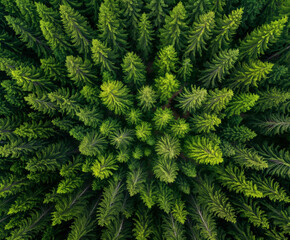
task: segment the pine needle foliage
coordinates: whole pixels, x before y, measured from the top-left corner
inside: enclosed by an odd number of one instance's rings
[[[289,135],[290,131],[289,36],[289,0],[80,0],[0,0],[0,240],[24,239],[49,240],[57,239],[174,240],[200,239],[219,240],[290,240],[289,213],[290,194],[289,190],[290,168]]]

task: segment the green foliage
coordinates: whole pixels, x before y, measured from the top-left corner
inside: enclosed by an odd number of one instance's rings
[[[60,13],[62,21],[66,34],[70,36],[73,46],[77,49],[79,53],[83,53],[86,55],[88,54],[92,36],[91,35],[92,31],[89,26],[88,22],[85,17],[84,17],[78,13],[78,12],[68,5],[60,5]]]
[[[271,72],[273,65],[272,63],[263,62],[259,60],[255,60],[257,61],[252,61],[248,64],[246,63],[242,63],[240,67],[236,71],[232,78],[231,78],[229,86],[234,89],[249,90],[250,87],[257,87],[261,80],[265,79],[270,72]]]
[[[149,56],[149,55],[152,51],[153,30],[153,29],[146,13],[143,13],[140,18],[140,20],[138,23],[138,30],[137,34],[138,36],[137,43],[137,47],[139,51],[142,55],[146,61]]]
[[[260,198],[264,197],[262,192],[258,190],[257,185],[252,182],[254,181],[248,180],[247,180],[243,170],[237,167],[230,164],[230,165],[226,166],[224,169],[220,168],[218,170],[219,175],[218,178],[221,182],[223,186],[226,186],[229,190],[244,194],[247,197]]]
[[[256,102],[259,99],[259,95],[247,93],[242,93],[234,96],[229,103],[227,108],[225,110],[228,116],[237,115],[241,113],[245,112],[249,110],[254,106]]]
[[[288,185],[290,176],[289,127],[290,96],[289,91],[289,0],[94,0],[40,0],[0,0],[0,239],[29,239],[56,240],[98,239],[177,240],[194,239],[225,240],[289,240],[290,198]]]
[[[230,141],[239,142],[243,143],[248,141],[256,137],[257,135],[257,134],[247,127],[243,125],[241,126],[228,127],[223,130],[223,136]]]
[[[276,21],[272,21],[271,23],[262,25],[260,28],[256,29],[248,35],[247,36],[241,43],[240,52],[241,52],[240,56],[244,58],[251,58],[255,59],[261,55],[265,53],[265,52],[269,47],[272,44],[276,42],[282,33],[284,27],[288,19],[287,17],[284,17]]]
[[[98,133],[94,131],[92,132],[90,132],[84,137],[79,146],[79,151],[83,154],[87,156],[95,156],[103,153],[106,148],[107,142],[104,137],[103,137]]]
[[[202,71],[202,74],[200,79],[199,79],[205,87],[209,88],[210,87],[212,88],[217,86],[217,82],[221,83],[225,76],[234,65],[238,58],[239,53],[238,49],[233,50],[229,49],[231,50],[226,50],[222,51],[211,60],[211,62],[207,62],[205,65],[206,69]]]
[[[211,46],[210,46],[212,53],[215,53],[222,49],[224,49],[228,47],[231,41],[233,36],[236,32],[241,22],[243,13],[243,8],[238,8],[240,9],[234,10],[227,16],[225,16],[217,22],[217,27],[214,31],[214,33],[215,37],[211,43]]]
[[[144,86],[138,90],[138,93],[137,98],[139,102],[138,101],[138,105],[143,109],[141,110],[147,111],[151,109],[155,106],[155,104],[157,101],[157,95],[153,88],[150,86]]]
[[[107,156],[99,155],[97,160],[96,160],[91,168],[94,176],[101,179],[101,180],[107,178],[112,175],[114,170],[117,170],[116,160],[114,155],[111,154]]]
[[[146,79],[145,76],[145,67],[141,60],[137,55],[132,52],[128,52],[124,57],[122,66],[124,75],[124,81],[127,83],[131,83],[137,86],[143,85],[144,84]]]
[[[116,114],[123,114],[132,106],[132,102],[130,99],[130,91],[122,82],[118,81],[107,81],[109,82],[104,82],[101,86],[101,90],[100,97],[105,106]]]
[[[182,2],[179,2],[172,10],[169,14],[170,15],[165,17],[165,23],[163,27],[160,31],[161,36],[160,37],[161,42],[162,46],[166,46],[171,45],[179,52],[184,48],[184,42],[186,34],[186,32],[188,28],[186,22],[186,15],[187,17],[186,11]]]
[[[92,65],[91,63],[87,58],[84,62],[81,57],[66,56],[66,67],[68,72],[68,76],[74,81],[77,86],[82,86],[85,84],[92,84],[96,81],[96,77],[93,71],[92,70]]]
[[[160,76],[164,76],[167,73],[175,73],[176,71],[176,66],[178,59],[177,54],[173,46],[171,45],[168,46],[163,48],[159,51],[157,56],[155,60],[155,64],[157,69]]]
[[[193,25],[189,32],[188,45],[185,52],[186,57],[188,55],[192,57],[194,59],[196,55],[196,52],[198,52],[200,56],[202,54],[202,50],[206,50],[206,42],[210,39],[212,32],[213,29],[215,25],[214,22],[215,13],[211,11],[206,14],[202,15],[199,17],[199,21],[193,23]]]
[[[197,109],[201,107],[203,101],[206,99],[207,93],[206,89],[201,88],[191,85],[191,92],[188,88],[184,88],[183,91],[177,99],[177,100],[179,103],[180,108],[184,110],[185,112],[188,111],[192,113]]]
[[[208,138],[197,135],[192,137],[191,137],[185,142],[185,146],[186,153],[188,157],[193,159],[194,160],[198,163],[215,165],[220,163],[223,162],[222,153],[219,147],[216,143],[212,141]]]
[[[156,79],[155,80],[155,85],[157,89],[157,92],[160,97],[160,100],[164,102],[168,100],[175,92],[177,92],[180,86],[180,84],[178,80],[176,79],[174,75],[167,73],[166,73],[164,77],[160,77]]]
[[[208,133],[215,130],[215,126],[218,126],[221,122],[221,121],[217,116],[213,115],[203,114],[205,115],[196,115],[192,118],[191,123],[192,121],[194,131],[198,133]]]

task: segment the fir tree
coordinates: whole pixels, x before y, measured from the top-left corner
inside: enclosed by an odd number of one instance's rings
[[[198,21],[194,22],[192,27],[189,32],[188,45],[185,52],[186,57],[188,55],[193,59],[195,59],[196,53],[197,51],[201,56],[202,50],[206,50],[206,42],[209,41],[210,37],[211,37],[211,33],[215,25],[214,24],[214,16],[215,18],[214,11],[213,13],[212,11],[208,13],[200,16]]]
[[[142,55],[144,60],[147,60],[149,56],[149,55],[152,51],[153,30],[153,29],[146,13],[143,13],[140,18],[140,22],[139,20],[138,25],[137,37],[138,35],[137,42],[137,48]]]
[[[240,57],[247,58],[251,58],[255,59],[256,58],[262,54],[264,54],[267,49],[269,48],[270,44],[272,44],[276,42],[281,34],[286,23],[288,19],[289,18],[285,17],[279,20],[271,22],[272,23],[262,25],[261,27],[257,29],[252,32],[242,41],[240,49]]]
[[[72,8],[68,5],[60,5],[60,12],[65,31],[67,35],[71,36],[71,40],[73,45],[82,54],[83,52],[86,56],[89,52],[89,51],[91,40],[91,35],[92,31],[89,26],[87,20]]]
[[[169,45],[169,46],[162,48],[158,54],[158,58],[156,58],[155,63],[156,67],[158,68],[158,72],[160,76],[163,76],[167,73],[175,73],[176,71],[176,66],[178,59],[177,54],[173,46],[171,45]]]
[[[133,84],[139,86],[145,83],[145,67],[141,60],[137,55],[132,52],[128,53],[127,53],[123,60],[122,68],[123,68],[124,77],[124,81],[127,83],[135,83]]]
[[[167,10],[166,7],[168,6],[165,2],[164,0],[153,0],[149,2],[148,3],[146,7],[150,10],[149,16],[153,21],[154,26],[160,28],[161,24],[163,24],[167,12],[165,11]]]
[[[165,17],[165,22],[164,27],[160,30],[161,34],[161,44],[164,46],[171,45],[179,52],[184,48],[185,42],[184,44],[185,34],[186,33],[188,26],[187,28],[186,19],[186,11],[182,3],[183,2],[179,2],[173,9],[170,13],[170,15]]]
[[[214,53],[218,52],[218,50],[224,49],[228,47],[231,41],[233,36],[238,28],[241,22],[243,12],[243,8],[241,8],[231,12],[228,16],[225,16],[217,22],[217,28],[218,29],[214,30],[215,37],[212,41],[210,46],[212,53]]]
[[[230,69],[234,67],[234,65],[238,58],[239,52],[238,48],[234,50],[226,50],[222,51],[217,55],[212,60],[210,63],[208,62],[204,65],[208,68],[202,71],[202,75],[200,79],[199,79],[203,84],[205,87],[209,87],[213,88],[213,87],[217,86],[217,82],[222,82],[222,81],[227,73],[228,74]]]

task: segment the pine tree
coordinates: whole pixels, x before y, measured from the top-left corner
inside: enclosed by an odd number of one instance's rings
[[[137,48],[142,55],[143,59],[146,60],[147,60],[149,56],[152,51],[153,31],[152,25],[151,24],[146,13],[143,13],[140,18],[140,22],[139,20],[138,25],[137,37],[138,35],[137,42]]]
[[[177,73],[178,77],[185,82],[189,81],[189,80],[191,77],[193,70],[193,66],[189,58],[185,58],[182,62],[182,64],[181,69],[180,67]]]
[[[198,20],[199,21],[194,22],[192,27],[189,31],[188,43],[186,48],[185,55],[188,56],[188,55],[193,59],[195,59],[196,53],[197,52],[198,52],[200,56],[202,54],[202,50],[206,50],[206,42],[208,42],[211,37],[212,31],[214,28],[215,24],[214,23],[214,19],[215,15],[212,11],[207,13],[200,16]]]
[[[243,167],[248,168],[250,168],[258,170],[262,170],[268,168],[268,163],[262,158],[264,157],[259,156],[258,152],[256,151],[252,148],[246,148],[245,146],[239,145],[241,146],[235,146],[235,153],[233,157],[232,157],[235,162]]]
[[[101,90],[100,97],[105,106],[116,114],[124,114],[132,105],[132,101],[130,100],[130,96],[129,89],[119,81],[111,81],[107,82],[104,82],[101,86]]]
[[[208,138],[197,135],[196,136],[190,137],[185,143],[185,147],[186,155],[194,160],[198,163],[215,165],[220,163],[223,162],[222,153],[218,145],[217,145],[212,141]]]
[[[27,91],[36,93],[40,93],[53,90],[54,86],[43,74],[40,70],[41,69],[36,69],[35,67],[29,68],[31,67],[21,67],[11,70],[12,79],[13,78],[16,80],[17,84],[22,87],[24,91]]]
[[[153,121],[155,124],[155,128],[158,130],[160,130],[167,126],[168,126],[168,124],[172,122],[174,118],[171,110],[167,108],[161,109],[163,108],[157,108],[154,114]]]
[[[254,106],[255,111],[263,112],[267,110],[270,110],[274,108],[278,108],[281,104],[282,103],[286,101],[290,98],[290,93],[288,92],[286,92],[276,88],[273,88],[266,91],[260,92],[259,93],[259,98],[257,102],[256,103],[255,108]]]
[[[198,20],[199,17],[206,12],[207,12],[212,9],[212,4],[210,0],[199,0],[195,1],[193,0],[189,0],[189,2],[187,5],[187,11],[189,14],[189,18],[191,23]]]
[[[60,26],[50,22],[42,20],[40,20],[40,27],[43,35],[47,41],[55,56],[58,60],[63,61],[64,61],[66,55],[72,54],[72,51],[71,46],[63,32]]]
[[[152,234],[154,230],[153,225],[152,213],[147,210],[145,207],[145,209],[141,209],[141,208],[134,214],[136,215],[134,219],[134,226],[133,233],[136,239],[137,240],[145,240],[150,239],[150,237]]]
[[[134,83],[134,85],[139,86],[144,84],[145,82],[145,76],[146,70],[145,72],[145,67],[141,60],[135,53],[131,52],[125,55],[122,66],[124,75],[124,81],[127,83]]]
[[[138,90],[137,98],[138,102],[138,105],[143,109],[141,110],[147,111],[151,109],[155,106],[155,104],[157,101],[157,95],[153,88],[150,86],[144,86]]]
[[[180,153],[181,147],[180,149],[180,144],[178,139],[169,135],[164,135],[166,136],[161,137],[159,141],[157,142],[156,147],[156,151],[158,155],[162,158],[169,159],[173,159],[177,157]]]
[[[241,112],[245,112],[249,110],[254,106],[256,102],[259,98],[259,95],[247,93],[240,93],[242,94],[235,95],[231,100],[228,105],[228,106],[225,111],[229,117],[230,116],[240,114]]]
[[[264,197],[262,192],[258,190],[257,185],[254,184],[252,180],[247,180],[243,170],[231,164],[230,164],[223,169],[219,168],[218,171],[219,174],[218,178],[221,182],[222,185],[227,187],[229,190],[244,194],[247,197],[260,198]]]
[[[243,8],[238,8],[240,9],[234,10],[227,16],[225,16],[217,22],[217,26],[216,30],[213,31],[215,35],[215,37],[211,42],[210,49],[211,47],[212,54],[216,54],[219,50],[224,49],[228,47],[231,41],[233,36],[238,28],[241,22],[243,13]]]
[[[174,75],[167,73],[166,73],[164,77],[160,77],[156,79],[155,80],[155,85],[157,89],[157,93],[159,94],[160,98],[160,100],[164,102],[168,100],[174,93],[178,91],[180,84],[178,80],[176,79]]]
[[[205,115],[196,115],[192,118],[191,123],[192,121],[194,131],[198,133],[208,133],[215,130],[215,126],[218,126],[221,122],[221,121],[217,116],[213,115],[203,114]]]
[[[241,126],[228,127],[223,130],[223,136],[230,141],[243,143],[248,141],[256,137],[257,135],[256,133],[247,127],[243,125]]]
[[[82,86],[85,84],[93,84],[96,80],[96,75],[93,71],[91,62],[87,59],[86,58],[84,62],[81,57],[66,56],[66,67],[68,72],[68,76],[74,81],[77,86]]]
[[[165,19],[166,13],[167,15],[166,9],[167,11],[166,7],[168,6],[165,2],[164,0],[153,0],[149,2],[148,3],[146,7],[150,11],[148,16],[152,19],[154,26],[160,28],[161,24],[163,24],[163,23]]]
[[[130,26],[131,35],[133,40],[136,41],[137,38],[138,22],[140,18],[140,13],[142,5],[141,1],[139,0],[121,0],[121,4],[123,7],[124,12],[124,16],[126,17],[128,24],[128,26]]]
[[[186,32],[188,28],[186,22],[186,15],[187,17],[186,11],[182,3],[183,2],[179,2],[173,9],[170,13],[170,16],[166,16],[165,21],[165,23],[163,27],[160,31],[160,38],[162,46],[166,46],[171,45],[179,52],[184,48],[185,42],[184,44],[185,36]]]
[[[206,69],[202,71],[202,74],[200,79],[199,79],[205,87],[209,87],[213,88],[213,87],[217,86],[217,82],[222,82],[222,81],[227,73],[228,74],[230,69],[234,67],[234,65],[238,58],[239,52],[238,48],[234,50],[226,50],[222,51],[211,60],[211,62],[207,62],[205,65]]]
[[[263,79],[267,78],[267,75],[271,72],[273,65],[272,63],[264,62],[263,62],[259,60],[255,60],[257,61],[252,61],[248,64],[243,62],[235,72],[233,76],[230,80],[229,87],[235,89],[246,90],[248,91],[250,87],[258,87],[258,85]]]
[[[20,19],[10,16],[6,16],[5,18],[7,22],[13,29],[17,35],[19,35],[20,40],[26,43],[27,47],[33,49],[40,56],[45,55],[43,56],[48,56],[50,51],[50,49],[45,42],[40,32],[35,31],[28,25]]]
[[[94,176],[101,179],[101,180],[107,178],[113,174],[113,171],[117,170],[116,160],[113,154],[109,154],[108,156],[99,155],[97,160],[96,160],[91,168]]]
[[[95,131],[91,132],[90,132],[84,137],[79,146],[79,149],[81,153],[87,156],[95,156],[103,153],[107,146],[107,142],[104,137],[103,137],[98,133]]]
[[[101,70],[110,72],[114,74],[114,69],[115,71],[116,67],[113,61],[116,57],[115,56],[112,52],[110,48],[107,47],[101,42],[97,39],[93,39],[92,42],[92,49],[91,47],[92,54],[92,58],[96,65],[101,65]]]
[[[240,52],[240,57],[249,59],[251,58],[255,59],[261,55],[265,53],[265,52],[269,47],[272,44],[276,42],[281,34],[286,23],[288,19],[287,17],[284,17],[279,20],[275,21],[270,22],[272,23],[262,25],[260,28],[256,29],[248,35],[247,36],[241,43]]]
[[[186,122],[186,120],[182,118],[179,118],[171,124],[171,129],[170,127],[171,133],[172,135],[179,138],[183,138],[189,133],[190,129],[190,124]]]
[[[195,185],[197,187],[198,191],[198,195],[197,199],[199,203],[204,203],[205,210],[207,210],[211,213],[230,222],[236,223],[236,214],[233,207],[225,193],[221,191],[217,184],[213,183],[212,179],[206,177],[198,180]]]
[[[277,135],[285,133],[288,133],[290,129],[290,117],[284,114],[280,114],[274,113],[276,114],[261,114],[251,120],[251,125],[257,129],[261,134],[266,135],[272,136],[273,135]]]
[[[98,26],[100,34],[99,36],[101,41],[105,43],[106,46],[110,48],[115,52],[122,53],[122,54],[126,52],[127,44],[127,35],[122,27],[122,25],[119,20],[117,15],[104,3],[102,3],[99,10],[99,19]],[[94,41],[93,43],[93,49],[94,47]]]
[[[60,5],[60,13],[64,28],[67,35],[71,36],[71,40],[73,45],[81,54],[84,52],[85,56],[89,53],[89,49],[91,44],[91,35],[93,31],[92,30],[89,26],[88,22],[85,17],[84,17],[68,5]]]
[[[171,45],[168,46],[163,48],[159,51],[158,56],[155,60],[155,65],[158,69],[158,72],[160,76],[164,76],[167,73],[175,73],[176,71],[176,66],[178,59],[177,54],[173,46]]]
[[[177,163],[173,160],[169,158],[161,157],[163,158],[158,158],[154,164],[153,169],[155,175],[158,180],[168,183],[173,183],[175,180],[177,176],[178,172],[178,168]]]
[[[207,112],[211,112],[218,113],[225,108],[232,98],[233,96],[233,91],[229,89],[224,88],[220,90],[218,89],[216,89],[208,91],[208,95],[207,95],[205,100],[202,106],[205,110]]]

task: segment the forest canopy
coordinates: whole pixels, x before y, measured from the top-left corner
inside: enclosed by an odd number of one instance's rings
[[[290,84],[289,80],[290,52],[290,0],[47,0],[0,0],[0,239],[13,240],[97,240],[188,240],[285,240],[290,238],[290,115]]]

